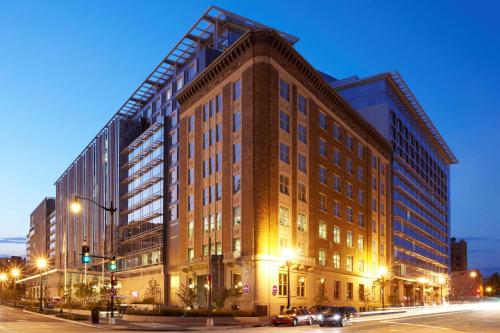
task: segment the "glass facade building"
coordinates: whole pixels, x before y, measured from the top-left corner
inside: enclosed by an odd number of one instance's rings
[[[457,162],[455,157],[398,73],[386,73],[363,79],[355,77],[331,82],[345,99],[392,143],[392,275],[398,282],[394,287],[398,303],[402,302],[413,303],[423,302],[424,297],[423,293],[434,296],[433,290],[441,287],[437,279],[448,275],[450,260],[449,246],[450,224],[450,200],[449,195],[450,173],[450,165]]]

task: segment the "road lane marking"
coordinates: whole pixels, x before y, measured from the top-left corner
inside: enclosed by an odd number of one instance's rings
[[[389,321],[382,321],[380,322],[392,324],[403,325],[413,326],[429,328],[436,329],[448,330],[451,328],[436,326],[421,324],[405,323],[401,322]]]

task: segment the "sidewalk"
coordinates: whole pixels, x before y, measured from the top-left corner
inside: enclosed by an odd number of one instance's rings
[[[179,323],[175,324],[170,324],[155,322],[137,322],[127,321],[120,318],[115,318],[115,324],[113,325],[108,324],[108,318],[102,317],[101,316],[99,324],[93,324],[89,321],[79,321],[56,317],[55,315],[50,315],[26,310],[22,310],[28,313],[44,317],[66,322],[78,325],[100,329],[111,330],[147,331],[203,331],[216,330],[237,329],[253,327],[256,325],[240,324],[242,325],[221,325],[210,327],[205,326],[202,322]]]

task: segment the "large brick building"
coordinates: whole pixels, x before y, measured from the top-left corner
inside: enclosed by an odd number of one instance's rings
[[[267,308],[273,313],[286,304],[287,280],[282,253],[285,248],[294,248],[297,254],[291,270],[291,293],[293,306],[313,305],[319,283],[325,283],[328,297],[332,303],[351,303],[361,307],[380,305],[379,286],[375,287],[379,265],[388,266],[386,223],[389,203],[386,195],[389,149],[387,142],[343,101],[314,69],[281,37],[273,31],[258,31],[245,34],[179,94],[180,112],[179,197],[180,201],[178,233],[174,232],[170,246],[179,250],[169,252],[169,272],[173,279],[186,284],[202,281],[207,272],[209,252],[223,255],[223,283],[229,287],[239,280],[251,290],[241,298],[241,306],[265,313]],[[373,189],[369,180],[376,177],[379,186]],[[272,291],[274,284],[278,291],[274,297]]]
[[[390,143],[335,92],[323,75],[315,70],[293,47],[298,38],[212,6],[154,70],[56,182],[56,240],[55,269],[65,277],[63,291],[68,292],[74,284],[82,281],[83,269],[78,252],[85,242],[96,255],[118,255],[118,292],[127,302],[143,299],[149,281],[156,280],[162,289],[161,302],[168,304],[180,304],[176,294],[181,285],[196,287],[200,304],[204,306],[206,277],[210,271],[215,290],[241,283],[245,291],[239,302],[240,308],[266,314],[276,313],[286,304],[289,288],[292,306],[314,305],[320,284],[324,285],[329,302],[367,308],[382,305],[380,268],[391,266]],[[119,211],[114,216],[85,200],[80,214],[70,213],[69,206],[75,196],[85,197],[105,206],[115,205]],[[93,282],[106,283],[106,267],[100,260],[91,262],[87,268]],[[289,284],[283,253],[291,249],[296,255],[288,261],[291,271]],[[111,232],[115,235],[115,252],[111,253]]]

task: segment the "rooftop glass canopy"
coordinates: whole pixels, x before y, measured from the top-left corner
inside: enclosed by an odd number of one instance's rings
[[[270,29],[270,27],[220,8],[212,5],[198,20],[189,30],[153,71],[122,106],[117,113],[124,116],[133,116],[140,110],[141,106],[148,102],[153,96],[159,87],[161,87],[174,76],[176,75],[176,69],[181,68],[191,59],[198,49],[199,42],[204,43],[213,38],[213,47],[216,49],[221,49],[218,44],[217,31],[221,23],[230,23],[246,30],[266,29]],[[297,37],[278,31],[280,35],[293,45],[299,40]]]

